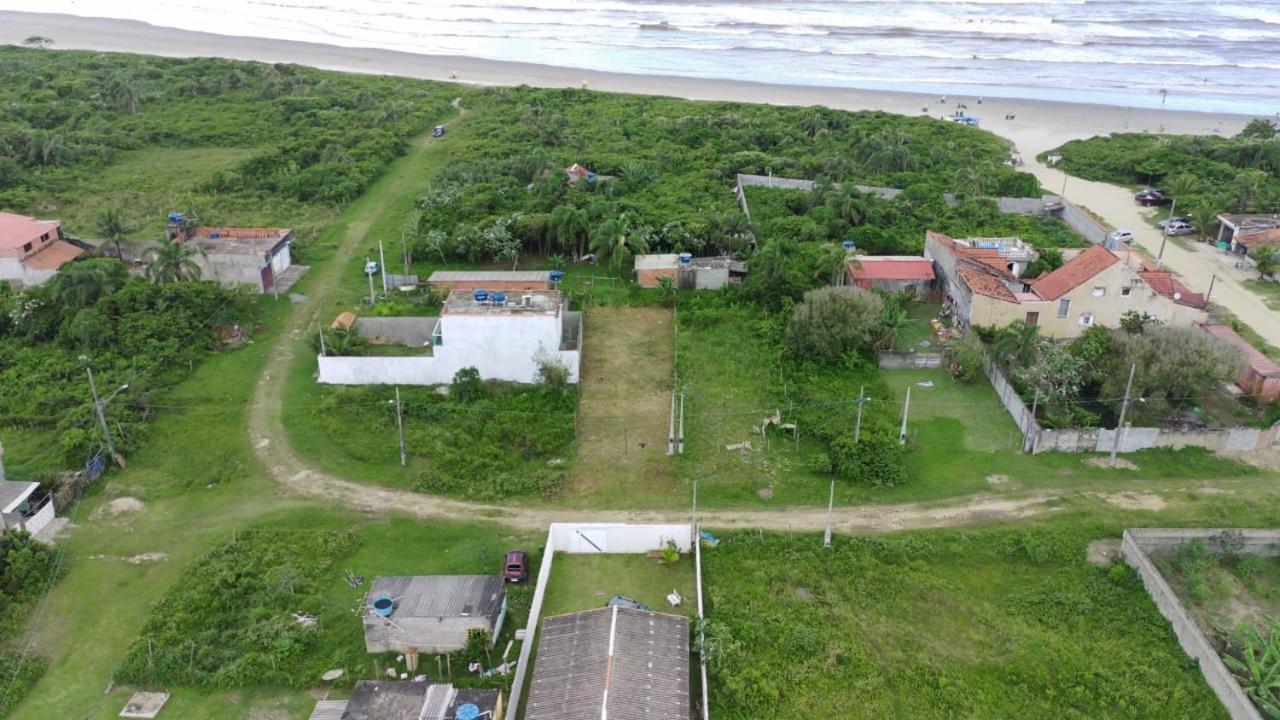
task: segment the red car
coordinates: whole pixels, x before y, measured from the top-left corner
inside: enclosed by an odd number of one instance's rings
[[[505,580],[509,582],[520,582],[527,581],[529,576],[529,562],[528,553],[523,550],[512,550],[507,552],[502,575]]]

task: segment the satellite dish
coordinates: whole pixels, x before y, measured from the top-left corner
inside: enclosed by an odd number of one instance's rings
[[[1180,292],[1175,292],[1173,295],[1173,299],[1176,300],[1181,300],[1182,298],[1182,293]]]

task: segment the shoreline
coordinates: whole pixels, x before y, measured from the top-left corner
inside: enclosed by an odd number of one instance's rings
[[[356,48],[304,42],[232,36],[160,27],[137,21],[0,10],[0,44],[18,44],[31,35],[51,37],[54,49],[105,51],[187,58],[206,57],[306,65],[328,70],[366,74],[391,75],[483,86],[526,85],[545,88],[584,88],[595,91],[666,96],[694,100],[742,102],[792,106],[822,105],[841,110],[873,110],[905,115],[941,117],[952,113],[960,101],[983,120],[981,127],[1011,141],[1029,165],[1036,155],[1072,139],[1116,132],[1155,132],[1234,135],[1251,116],[1180,110],[1133,108],[1085,103],[987,96],[979,106],[975,97],[956,95],[943,104],[936,95],[923,93],[620,73],[456,56],[419,54],[393,50]]]

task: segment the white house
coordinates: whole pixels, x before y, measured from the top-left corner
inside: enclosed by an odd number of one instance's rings
[[[422,355],[372,356],[319,356],[319,383],[347,385],[380,384],[433,385],[451,382],[457,371],[473,366],[483,378],[524,383],[536,382],[540,363],[555,362],[568,369],[570,382],[578,382],[582,328],[581,313],[568,311],[567,302],[557,290],[533,290],[510,294],[480,290],[456,290],[449,294],[438,318],[414,318],[424,331],[430,326],[431,345],[422,347]],[[424,335],[380,323],[378,336],[385,339],[402,332],[406,338]]]
[[[487,633],[491,645],[501,631],[507,608],[505,581],[501,576],[442,576],[397,576],[377,578],[366,597],[363,623],[366,648],[369,653],[404,652],[412,648],[432,654],[461,650],[466,646],[472,630],[482,630]]]
[[[291,245],[294,238],[294,230],[284,228],[267,228],[199,227],[187,229],[171,223],[170,233],[174,240],[198,250],[193,260],[200,267],[202,278],[226,285],[247,285],[260,292],[286,291],[306,268],[292,264]],[[293,272],[287,272],[291,268],[298,268]]]

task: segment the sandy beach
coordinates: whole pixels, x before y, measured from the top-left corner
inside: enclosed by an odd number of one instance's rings
[[[532,64],[221,35],[163,28],[133,21],[0,11],[0,43],[16,44],[33,34],[51,38],[55,48],[141,53],[173,57],[217,57],[278,63],[294,63],[347,72],[394,75],[484,85],[525,85],[550,88],[585,87],[595,91],[661,95],[697,100],[735,101],[798,106],[819,105],[848,110],[876,110],[908,115],[946,116],[961,102],[982,119],[982,128],[1008,139],[1042,185],[1096,212],[1113,225],[1133,230],[1139,244],[1156,254],[1161,240],[1159,232],[1144,222],[1127,189],[1070,178],[1035,161],[1035,156],[1068,140],[1118,132],[1153,132],[1232,135],[1245,125],[1247,116],[1003,98],[948,97],[907,93],[603,72]],[[1204,292],[1215,275],[1214,297],[1273,344],[1280,345],[1280,315],[1268,309],[1262,299],[1242,286],[1243,275],[1220,272],[1220,263],[1202,251],[1185,251],[1171,245],[1165,250],[1165,266],[1183,275],[1193,290]]]

